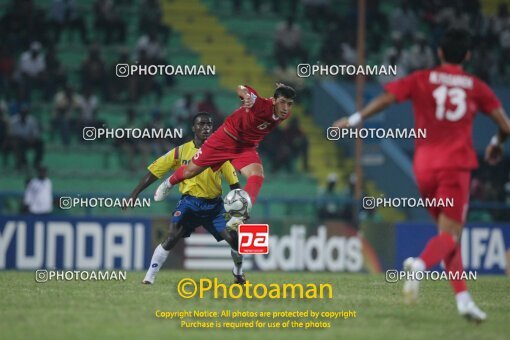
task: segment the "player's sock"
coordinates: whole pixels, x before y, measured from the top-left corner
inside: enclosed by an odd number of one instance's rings
[[[472,299],[468,291],[464,291],[457,293],[455,297],[456,299],[457,305],[466,304],[467,304],[472,301]]]
[[[169,181],[172,186],[177,184],[181,182],[185,179],[184,176],[184,170],[186,167],[186,165],[183,165],[180,167],[170,176]]]
[[[455,250],[456,244],[454,240],[451,235],[445,232],[441,232],[440,234],[432,238],[427,244],[425,248],[419,257],[424,261],[427,269],[432,267],[436,265]]]
[[[264,177],[256,175],[248,177],[246,185],[244,189],[249,195],[253,204],[255,204],[257,198],[264,181]]]
[[[243,270],[242,266],[243,256],[233,249],[231,249],[231,256],[233,260],[234,264],[234,266],[233,271],[234,275],[243,275]]]
[[[169,254],[169,251],[165,250],[160,243],[156,248],[153,254],[151,261],[150,266],[145,276],[144,281],[149,281],[147,282],[153,283],[155,279],[156,275],[159,271],[161,267],[166,260]]]
[[[453,273],[449,275],[456,275],[460,278],[462,277],[463,265],[462,263],[461,248],[460,244],[457,244],[455,250],[450,256],[445,259],[445,266],[448,273]],[[450,280],[450,284],[451,284],[454,290],[457,295],[464,293],[467,293],[467,286],[465,280],[461,279],[457,280]]]

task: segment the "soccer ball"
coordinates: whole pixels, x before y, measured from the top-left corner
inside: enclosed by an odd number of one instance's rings
[[[250,198],[247,192],[241,189],[234,189],[227,194],[224,199],[224,207],[227,213],[228,213],[232,216],[239,217],[245,217],[249,216],[252,207],[252,203]]]

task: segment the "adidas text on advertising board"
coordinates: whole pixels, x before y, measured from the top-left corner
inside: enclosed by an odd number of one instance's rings
[[[116,64],[116,73],[117,77],[126,77],[135,75],[140,76],[153,76],[157,75],[176,76],[212,76],[216,75],[216,69],[215,65],[145,65],[121,63],[123,64]]]

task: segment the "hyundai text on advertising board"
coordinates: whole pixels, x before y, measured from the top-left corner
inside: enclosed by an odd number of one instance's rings
[[[95,269],[110,269],[141,270],[147,267],[150,261],[151,243],[151,223],[149,219],[137,218],[124,219],[120,218],[26,217],[0,217],[0,269],[37,269],[41,268],[58,269],[76,269],[80,270]]]

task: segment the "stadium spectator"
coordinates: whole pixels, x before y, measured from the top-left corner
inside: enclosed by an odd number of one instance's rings
[[[288,173],[293,173],[295,169],[295,162],[297,158],[302,158],[302,167],[304,171],[309,171],[308,156],[308,147],[309,143],[307,137],[299,127],[299,122],[297,118],[291,120],[286,128],[277,127],[266,138],[260,145],[260,152],[270,159],[272,165],[271,170],[274,172],[284,171]],[[282,139],[286,141],[285,143],[281,143]]]
[[[76,131],[79,135],[84,127],[100,127],[103,123],[97,118],[97,114],[99,106],[99,100],[97,96],[93,94],[90,88],[86,88],[83,93],[83,95],[78,97],[78,104],[77,106],[78,116],[76,124]]]
[[[399,7],[395,8],[390,16],[390,27],[393,32],[399,32],[405,40],[409,39],[413,36],[417,29],[418,23],[418,19],[414,11],[410,8],[408,0],[403,0]]]
[[[100,48],[97,44],[93,44],[89,49],[87,58],[83,61],[80,70],[81,74],[82,86],[82,90],[89,88],[95,90],[100,90],[107,96],[108,87],[107,84],[106,66],[101,56]]]
[[[0,100],[0,152],[2,155],[2,160],[3,166],[7,166],[8,162],[8,157],[11,150],[10,149],[9,126],[9,122],[7,116],[7,105],[4,100]]]
[[[432,67],[435,61],[434,54],[431,47],[427,43],[425,36],[421,33],[417,33],[415,36],[415,43],[410,49],[408,53],[409,67],[409,72],[412,72],[416,70]]]
[[[48,43],[47,31],[48,31],[45,19],[46,15],[44,11],[34,5],[34,1],[28,0],[12,0],[11,3],[4,7],[5,11],[3,16],[0,19],[0,35],[2,38],[2,45],[6,46],[11,51],[17,53],[32,41],[40,41],[44,43]]]
[[[320,24],[322,22],[328,22],[325,20],[330,12],[330,0],[301,0],[306,17],[310,22],[314,31],[318,31],[321,29]]]
[[[13,78],[15,67],[16,62],[12,52],[8,49],[6,45],[2,45],[0,48],[0,93],[9,95],[8,91],[13,85]]]
[[[113,42],[121,43],[125,43],[126,33],[126,22],[120,15],[114,0],[96,0],[94,4],[94,11],[95,19],[94,24],[97,31],[103,33],[104,37],[104,41],[107,45]]]
[[[49,19],[50,24],[53,30],[53,40],[56,44],[60,41],[60,37],[62,32],[67,29],[70,31],[78,31],[83,44],[88,44],[87,27],[84,19],[81,14],[75,0],[53,0],[50,10]]]
[[[234,12],[234,13],[238,14],[237,13],[241,12],[243,6],[242,6],[244,1],[240,0],[232,0],[232,8]],[[252,7],[254,12],[257,13],[261,12],[260,11],[261,0],[251,0]]]
[[[303,91],[305,91],[305,83],[304,78],[298,76],[296,71],[296,67],[292,67],[287,64],[285,60],[281,60],[276,62],[279,64],[275,67],[273,74],[277,82],[288,84],[303,94]]]
[[[30,49],[21,54],[19,61],[19,65],[20,81],[22,86],[26,91],[29,98],[33,88],[43,88],[45,82],[44,79],[46,68],[46,62],[44,54],[42,52],[42,46],[40,42],[35,41],[30,44]]]
[[[491,32],[494,36],[498,37],[503,30],[510,25],[510,15],[508,9],[508,4],[503,2],[501,2],[498,7],[498,10],[496,15],[491,18]]]
[[[338,181],[338,175],[335,173],[329,173],[327,177],[326,184],[326,188],[320,188],[318,199],[318,218],[321,219],[344,218],[348,220],[351,220],[352,211],[346,211],[346,214],[343,214],[340,210],[340,208],[337,203],[338,197],[335,192],[335,188]],[[350,210],[345,208],[344,208],[344,210]]]
[[[496,64],[496,59],[492,51],[490,50],[485,42],[481,42],[476,50],[472,52],[471,64],[473,73],[486,82],[490,83],[494,76]]]
[[[197,106],[194,101],[193,94],[188,92],[189,93],[185,93],[183,97],[176,101],[172,110],[173,116],[176,121],[177,127],[185,128],[187,124],[197,112]]]
[[[119,160],[122,167],[132,172],[135,171],[140,163],[146,164],[149,156],[150,150],[138,141],[132,138],[125,137],[121,139],[115,139],[114,146],[117,150],[117,154],[119,155]],[[122,128],[138,128],[139,126],[136,121],[136,112],[133,108],[129,108],[126,112],[126,122],[122,126]],[[143,158],[140,160],[136,159],[139,155]]]
[[[137,102],[141,98],[146,95],[151,93],[156,96],[156,100],[159,104],[163,95],[163,90],[162,86],[155,75],[147,75],[138,74],[130,76],[130,100]],[[141,49],[139,52],[138,65],[143,66],[147,66],[153,64],[152,60],[148,58],[147,53],[145,49]]]
[[[396,65],[406,71],[403,75],[407,74],[408,67],[409,63],[409,56],[408,52],[404,48],[404,44],[402,36],[399,32],[393,32],[391,36],[392,41],[392,46],[388,47],[384,52],[383,59],[383,63],[387,65]]]
[[[278,62],[288,62],[297,58],[300,61],[306,61],[307,57],[307,53],[302,44],[302,34],[301,29],[298,24],[295,23],[293,17],[288,17],[285,22],[280,22],[277,26],[274,38],[274,51],[275,57]]]
[[[20,112],[22,107],[29,107],[30,105],[30,101],[28,97],[24,88],[16,85],[15,90],[15,96],[8,101],[8,111],[10,115],[11,116],[16,114]]]
[[[172,148],[174,143],[181,143],[176,139],[172,139],[172,142],[164,138],[157,139],[143,140],[144,147],[149,149],[152,155],[159,155],[163,154]],[[144,127],[147,129],[154,129],[158,130],[167,128],[161,110],[158,108],[152,110],[151,115],[152,121]]]
[[[121,101],[124,94],[126,99],[130,99],[134,89],[134,82],[132,77],[117,77],[117,64],[129,64],[131,60],[130,60],[128,51],[124,48],[120,53],[118,58],[112,65],[107,75],[109,76],[107,81],[108,89],[107,93],[108,95],[107,99],[114,101]]]
[[[52,136],[56,133],[58,133],[64,146],[69,146],[71,138],[71,134],[75,131],[76,121],[75,115],[80,107],[81,96],[75,92],[73,88],[67,83],[62,90],[55,95],[54,104],[54,116],[51,122],[51,128]]]
[[[43,215],[50,214],[53,209],[53,198],[52,181],[47,176],[47,168],[42,166],[38,168],[38,176],[30,180],[25,190],[23,202],[30,214],[37,215]]]
[[[150,64],[160,64],[164,63],[164,58],[165,54],[164,50],[154,31],[140,37],[137,43],[135,54],[137,59],[142,59],[142,53],[145,53],[145,56]]]
[[[298,118],[295,118],[290,121],[283,134],[283,139],[287,142],[283,144],[289,144],[292,150],[291,157],[289,160],[289,165],[288,169],[291,173],[293,171],[292,164],[297,157],[301,157],[302,161],[302,166],[303,170],[307,172],[309,171],[308,154],[308,150],[309,142],[307,137],[304,132],[300,129],[299,124]]]
[[[499,36],[499,40],[500,46],[502,50],[502,59],[508,60],[510,56],[510,23],[508,23],[501,32]]]
[[[37,121],[29,112],[28,107],[22,107],[19,113],[16,114],[11,118],[9,130],[16,159],[16,168],[19,170],[23,169],[27,167],[27,153],[30,149],[34,151],[33,165],[35,168],[39,167],[43,159],[44,145],[41,135],[39,123]]]
[[[197,104],[197,112],[207,112],[211,116],[213,123],[213,131],[217,129],[223,122],[224,119],[217,106],[215,102],[213,92],[207,91],[204,96],[203,100]]]
[[[443,7],[439,12],[436,17],[436,22],[439,26],[438,25],[439,29],[448,29],[453,28],[470,30],[470,19],[468,14],[464,12],[460,4],[455,4],[457,5]]]
[[[53,97],[58,89],[62,87],[67,81],[67,76],[66,72],[57,56],[54,46],[47,49],[46,58],[46,90],[45,88],[46,98],[50,99]]]
[[[171,32],[171,28],[162,21],[163,14],[159,0],[143,0],[140,6],[139,28],[139,32],[143,34],[153,33],[157,33],[161,34],[162,39],[163,43],[167,43]]]
[[[279,125],[273,129],[272,133],[267,135],[265,139],[260,143],[259,149],[261,154],[262,154],[270,160],[271,172],[277,172],[281,170],[290,170],[287,168],[290,164],[286,163],[289,158],[292,151],[290,147],[287,143],[281,143],[284,134],[283,130]]]

